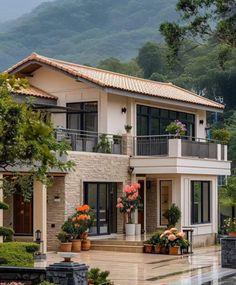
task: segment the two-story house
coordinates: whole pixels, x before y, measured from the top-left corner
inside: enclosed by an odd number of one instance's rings
[[[68,173],[54,173],[54,185],[48,189],[38,181],[34,183],[34,195],[31,203],[24,203],[19,193],[7,201],[11,205],[10,210],[4,212],[4,225],[12,225],[15,231],[15,239],[33,239],[34,233],[37,229],[41,230],[45,248],[50,250],[56,247],[56,235],[67,216],[73,213],[76,204],[87,203],[96,210],[96,223],[91,230],[92,235],[106,235],[123,232],[123,217],[116,209],[117,197],[125,184],[135,181],[141,182],[140,194],[143,202],[136,215],[136,221],[141,223],[143,231],[151,232],[160,227],[165,227],[167,222],[162,215],[173,202],[180,207],[182,214],[178,227],[194,226],[194,245],[214,244],[217,228],[218,205],[217,198],[217,176],[230,174],[230,163],[227,159],[227,146],[206,139],[206,130],[207,112],[222,112],[225,106],[169,83],[161,83],[111,72],[45,57],[34,53],[7,70],[8,73],[28,78],[30,86],[27,90],[18,91],[15,97],[19,100],[24,100],[28,96],[34,96],[36,108],[50,112],[58,140],[67,139],[72,148],[67,157],[76,163],[75,170]],[[178,139],[171,137],[165,131],[167,125],[177,119],[187,126],[187,136]],[[130,133],[126,133],[124,125],[132,126]],[[105,146],[112,153],[102,153]],[[102,139],[101,134],[106,134]]]

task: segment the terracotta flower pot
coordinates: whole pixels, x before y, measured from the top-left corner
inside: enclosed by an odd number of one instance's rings
[[[80,235],[80,239],[87,239],[88,237],[88,232],[85,232]]]
[[[72,252],[80,252],[81,250],[81,240],[77,239],[73,240],[72,241]]]
[[[68,243],[61,243],[59,249],[61,252],[71,252],[72,248],[72,243],[70,242],[66,242]]]
[[[161,246],[160,251],[161,254],[168,254],[169,253],[169,249],[167,247],[163,246]]]
[[[154,245],[154,253],[159,254],[161,251],[161,246],[159,245]]]
[[[82,240],[81,244],[81,248],[83,251],[87,251],[90,250],[91,246],[91,241],[88,239],[84,239],[86,240]]]
[[[144,252],[147,253],[152,253],[152,248],[153,248],[152,244],[145,244],[144,247]]]
[[[231,237],[236,237],[236,231],[231,231],[233,232],[229,232],[228,236]]]
[[[174,247],[170,247],[169,250],[169,254],[172,255],[178,255],[179,253],[179,248],[181,247],[177,246],[172,246]]]

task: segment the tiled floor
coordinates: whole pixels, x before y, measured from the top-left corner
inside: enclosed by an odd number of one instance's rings
[[[110,279],[113,280],[115,285],[149,285],[156,284],[161,285],[173,283],[178,285],[183,284],[194,284],[191,282],[189,283],[183,280],[193,276],[198,276],[195,284],[201,284],[203,283],[200,276],[205,276],[205,273],[214,273],[221,272],[220,263],[220,254],[219,247],[214,247],[203,248],[194,250],[194,254],[189,256],[175,256],[151,254],[128,253],[101,251],[96,251],[82,252],[73,260],[78,262],[87,264],[91,267],[98,267],[104,270],[110,270]],[[36,266],[45,266],[62,260],[56,253],[49,253],[48,256],[47,263],[42,262],[37,264]]]

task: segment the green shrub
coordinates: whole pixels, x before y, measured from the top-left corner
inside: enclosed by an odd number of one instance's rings
[[[47,281],[42,281],[44,282],[39,283],[39,285],[56,285],[53,283],[51,283]]]
[[[98,268],[91,268],[88,273],[88,278],[90,282],[91,283],[95,285],[111,285],[112,283],[111,281],[107,279],[110,273],[109,271],[102,271]]]
[[[0,227],[0,236],[3,236],[3,241],[5,242],[9,242],[13,240],[14,230],[12,228],[8,227]]]
[[[169,228],[174,227],[175,227],[181,217],[181,212],[179,208],[179,207],[174,204],[172,204],[170,208],[167,210],[166,211],[163,215],[168,221],[168,226]]]
[[[11,242],[7,243],[4,243],[0,244],[0,265],[18,266],[23,267],[32,267],[34,263],[33,252],[33,248],[35,248],[37,252],[38,249],[39,251],[39,247],[36,243],[34,246],[33,245],[33,243],[19,242]],[[36,245],[37,247],[38,248],[34,247]]]
[[[4,210],[8,210],[9,209],[9,205],[3,202],[0,202],[0,209]]]
[[[34,253],[38,251],[39,251],[39,244],[33,243],[26,243],[25,247],[27,252],[30,253]]]

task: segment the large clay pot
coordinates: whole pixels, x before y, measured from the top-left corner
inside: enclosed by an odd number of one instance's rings
[[[83,251],[87,251],[90,250],[91,246],[91,241],[89,239],[86,239],[82,240],[81,244],[81,248]]]
[[[236,231],[231,231],[233,232],[229,232],[228,236],[231,237],[236,237]]]
[[[88,232],[85,232],[80,235],[80,239],[87,239],[88,237]]]
[[[170,247],[169,250],[169,254],[172,255],[178,255],[179,253],[179,248],[181,247],[177,246],[172,246],[174,247]]]
[[[77,239],[73,240],[72,241],[72,252],[80,252],[81,250],[81,240]]]
[[[159,254],[161,251],[161,246],[159,245],[154,245],[154,253],[155,253]]]
[[[144,244],[144,252],[147,253],[152,253],[153,245],[151,244]]]
[[[59,249],[61,252],[71,252],[72,248],[72,243],[70,242],[66,243],[61,243]]]
[[[135,234],[135,224],[127,224],[129,223],[125,224],[125,230],[126,236],[134,236]]]

